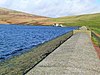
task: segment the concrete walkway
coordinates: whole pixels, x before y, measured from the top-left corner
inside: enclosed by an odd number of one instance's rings
[[[98,57],[97,58],[97,54],[93,46],[90,38],[89,35],[83,32],[82,33],[80,32],[73,35],[73,36],[64,43],[52,53],[41,62],[34,68],[27,73],[26,75],[100,75],[100,61]]]

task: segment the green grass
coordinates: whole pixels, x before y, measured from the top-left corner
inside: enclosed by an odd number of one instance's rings
[[[100,46],[99,42],[98,41],[95,37],[92,37],[92,40],[96,46]]]
[[[62,22],[63,25],[68,26],[85,26],[89,27],[95,31],[99,34],[100,34],[100,13],[95,13],[97,14],[89,14],[85,15],[73,16],[63,17],[57,18],[53,18],[45,20],[43,21],[46,22]]]
[[[94,27],[90,28],[97,33],[100,34],[100,28]]]

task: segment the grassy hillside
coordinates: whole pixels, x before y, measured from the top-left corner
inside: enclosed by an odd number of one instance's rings
[[[34,24],[38,22],[36,21],[39,21],[47,19],[47,17],[35,15],[22,12],[8,9],[4,8],[0,8],[0,24]]]
[[[73,16],[63,17],[55,18],[44,20],[44,22],[53,22],[57,23],[58,22],[64,24],[62,25],[71,26],[85,26],[92,27],[90,28],[96,31],[96,32],[100,34],[100,13],[95,13],[97,14],[89,14],[83,15]]]

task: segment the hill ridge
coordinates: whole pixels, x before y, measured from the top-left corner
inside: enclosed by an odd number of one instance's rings
[[[34,24],[36,22],[42,20],[49,18],[48,17],[36,15],[23,12],[10,9],[2,8],[0,8],[0,24],[30,24],[30,22]]]

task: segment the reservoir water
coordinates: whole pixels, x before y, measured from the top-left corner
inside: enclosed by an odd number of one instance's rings
[[[7,59],[18,54],[20,54],[25,51],[28,50],[30,50],[32,48],[36,47],[36,46],[45,42],[53,39],[66,33],[75,29],[77,29],[77,27],[62,27],[46,26],[35,26],[19,25],[5,25],[1,24],[0,27],[0,61]]]

